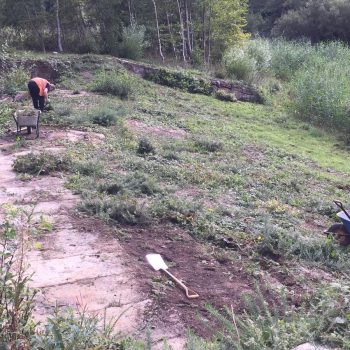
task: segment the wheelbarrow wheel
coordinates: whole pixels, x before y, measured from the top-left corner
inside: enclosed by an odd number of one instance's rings
[[[343,224],[338,223],[333,225],[325,231],[323,232],[328,235],[332,235],[337,242],[341,245],[343,246],[347,246],[350,245],[350,235]]]

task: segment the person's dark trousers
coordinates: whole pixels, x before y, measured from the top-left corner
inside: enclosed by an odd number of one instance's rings
[[[45,103],[45,97],[43,96],[39,96],[39,92],[40,90],[35,81],[30,80],[28,84],[28,88],[32,99],[34,108],[43,111]]]

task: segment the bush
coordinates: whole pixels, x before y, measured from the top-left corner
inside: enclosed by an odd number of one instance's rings
[[[25,173],[35,175],[47,175],[55,171],[66,171],[70,169],[71,163],[70,159],[66,155],[47,152],[43,152],[41,153],[30,153],[25,155],[21,155],[16,158],[13,164],[13,168],[15,172],[21,173]]]
[[[133,19],[130,26],[123,28],[122,37],[122,42],[120,48],[120,56],[122,57],[129,58],[135,60],[139,59],[143,56],[143,52],[147,44],[145,41],[145,34],[146,30],[145,26],[141,25],[137,25]]]
[[[155,153],[155,149],[151,142],[146,138],[145,139],[144,137],[139,140],[138,150],[137,148],[137,153],[141,155],[148,154],[153,154]]]
[[[110,108],[100,108],[90,112],[90,118],[92,121],[92,123],[100,125],[106,127],[113,125],[115,125],[119,117],[125,115],[125,109],[123,108],[114,109]]]
[[[29,75],[27,71],[20,67],[16,67],[16,68],[9,69],[11,70],[0,77],[0,95],[3,94],[7,94],[13,96],[20,90],[27,90],[27,88],[26,83],[27,83],[29,79]]]
[[[95,76],[91,86],[91,91],[96,92],[118,96],[123,99],[128,98],[135,91],[135,87],[134,80],[127,72],[114,70],[115,71],[101,71]]]

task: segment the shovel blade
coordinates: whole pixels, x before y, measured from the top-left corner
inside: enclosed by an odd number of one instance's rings
[[[147,260],[150,265],[157,271],[161,269],[166,270],[168,267],[165,263],[163,259],[160,254],[147,254],[146,257]]]

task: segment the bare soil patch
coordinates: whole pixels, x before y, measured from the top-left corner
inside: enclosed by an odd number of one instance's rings
[[[212,254],[208,253],[204,246],[192,238],[184,230],[170,224],[163,224],[159,226],[135,230],[126,228],[129,238],[125,238],[121,243],[130,256],[134,256],[137,263],[139,281],[145,293],[151,293],[158,302],[147,310],[148,319],[163,323],[163,328],[178,329],[179,320],[183,324],[182,328],[192,328],[200,335],[205,337],[213,335],[212,318],[205,307],[207,303],[219,309],[223,307],[232,305],[236,312],[241,312],[243,307],[241,298],[243,294],[252,292],[253,286],[252,281],[243,270],[239,261],[233,261],[226,259],[218,260],[214,258]],[[200,295],[199,299],[188,300],[180,289],[173,285],[166,277],[155,271],[146,263],[145,256],[149,253],[159,253],[167,261],[170,271],[185,282],[188,286]]]
[[[174,129],[157,126],[150,126],[139,121],[133,119],[127,121],[127,125],[134,131],[138,134],[148,134],[177,139],[181,139],[185,137],[186,137],[186,131],[179,129]]]

